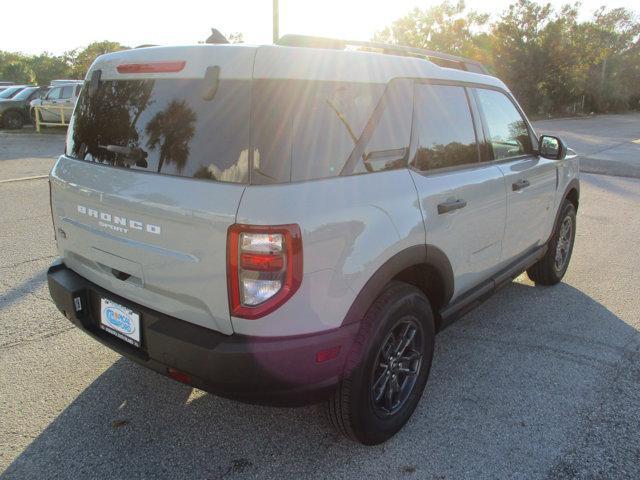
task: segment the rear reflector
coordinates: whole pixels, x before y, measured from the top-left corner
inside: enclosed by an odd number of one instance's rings
[[[278,272],[284,267],[284,260],[282,256],[267,254],[241,253],[240,258],[240,267],[245,270],[262,271],[269,271]]]
[[[321,350],[316,353],[316,362],[321,363],[337,358],[340,351],[341,346],[338,346],[327,349]]]
[[[177,381],[186,384],[190,385],[191,383],[191,376],[185,373],[180,371],[173,368],[168,368],[168,376]]]
[[[168,62],[159,62],[141,63],[121,64],[117,66],[117,71],[122,74],[143,73],[163,73],[178,72],[184,69],[187,61],[172,61]]]

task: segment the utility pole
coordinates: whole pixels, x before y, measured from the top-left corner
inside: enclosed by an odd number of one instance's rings
[[[273,0],[273,43],[276,44],[279,39],[279,4],[278,0]]]

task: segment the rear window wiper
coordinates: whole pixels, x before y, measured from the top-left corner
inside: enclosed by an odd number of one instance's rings
[[[98,147],[121,156],[127,165],[134,165],[143,168],[147,168],[148,165],[146,160],[148,153],[144,150],[138,147],[130,147],[115,145],[100,145]]]

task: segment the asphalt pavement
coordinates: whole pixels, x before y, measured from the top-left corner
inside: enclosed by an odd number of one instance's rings
[[[49,300],[44,272],[56,255],[45,179],[19,179],[46,174],[64,141],[62,136],[37,137],[33,148],[15,135],[0,133],[0,460],[1,479],[66,478],[242,479],[249,478],[387,479],[574,478],[638,479],[640,474],[640,260],[637,253],[640,234],[640,179],[583,174],[576,244],[570,268],[563,282],[555,287],[534,287],[524,274],[437,337],[433,370],[424,396],[409,424],[394,438],[378,447],[362,447],[335,434],[322,416],[321,407],[284,409],[250,406],[218,398],[157,375],[121,357],[89,338],[64,319]]]
[[[595,173],[640,178],[640,113],[628,113],[630,114],[590,116],[547,120],[534,122],[534,126],[539,134],[546,133],[559,136],[581,156],[581,170],[588,173]]]

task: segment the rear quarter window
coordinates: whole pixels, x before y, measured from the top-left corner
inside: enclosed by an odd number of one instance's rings
[[[384,90],[385,85],[360,83],[327,82],[296,80],[255,80],[254,88],[253,125],[254,129],[252,183],[264,184],[327,178],[339,175],[356,144]]]

